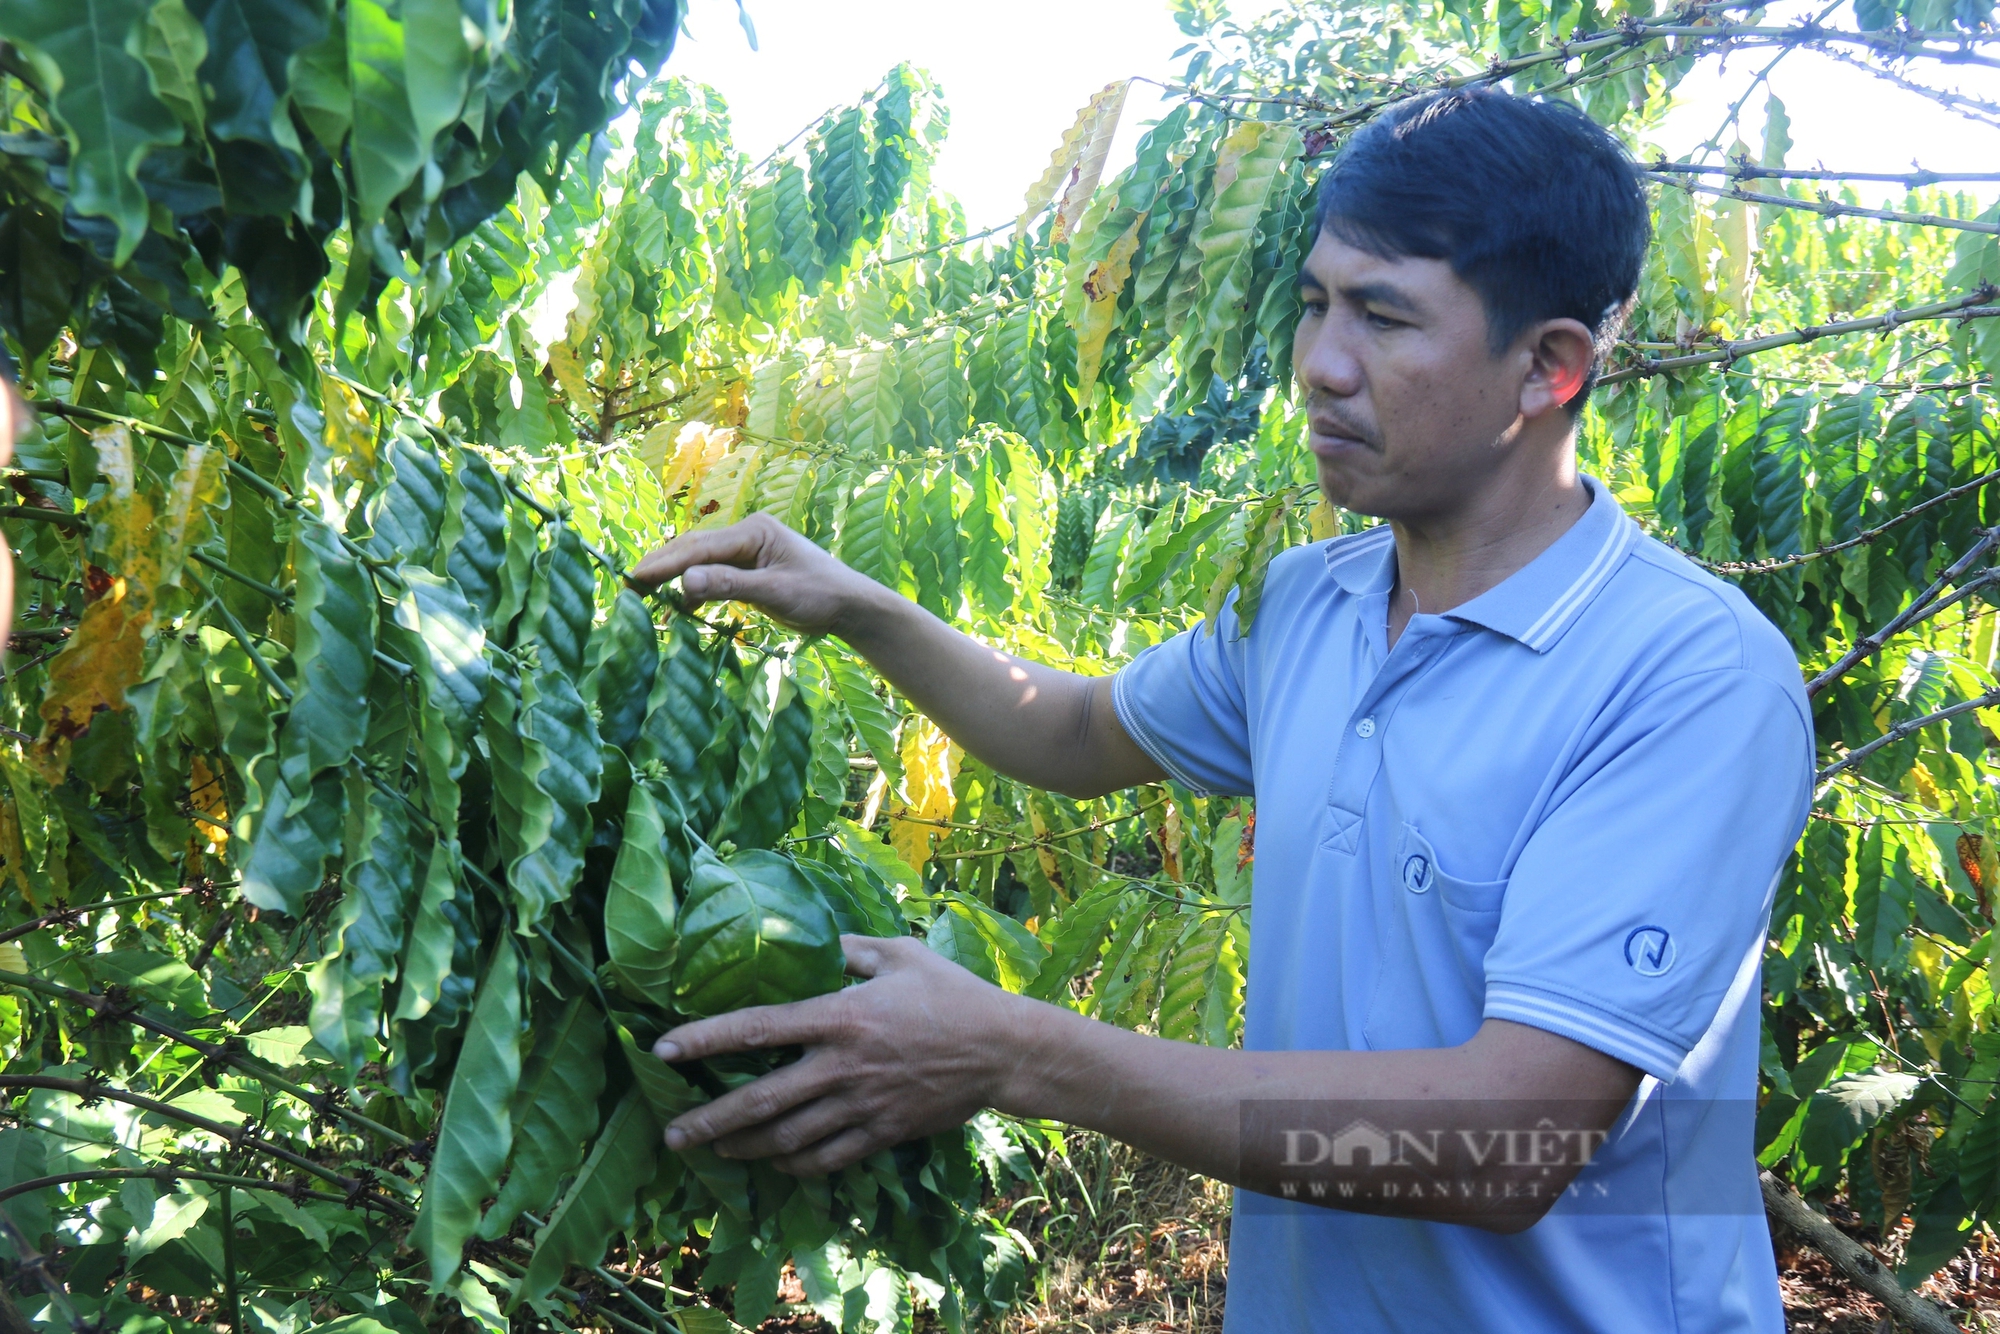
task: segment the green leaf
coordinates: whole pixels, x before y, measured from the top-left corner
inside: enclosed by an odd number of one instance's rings
[[[257,764],[255,772],[261,783],[269,783],[241,871],[241,894],[250,904],[264,910],[302,917],[308,897],[320,887],[325,861],[339,850],[344,808],[344,785],[339,771],[321,773],[295,797],[272,758]]]
[[[458,584],[491,631],[498,632],[495,616],[500,604],[500,571],[507,554],[508,514],[504,483],[479,453],[460,448],[450,480],[441,543],[448,551],[444,572]]]
[[[294,613],[296,640],[292,656],[297,678],[291,709],[279,746],[282,775],[296,802],[322,772],[345,763],[368,735],[367,689],[374,665],[375,597],[363,566],[342,549],[334,532],[324,524],[310,521],[300,524],[294,550],[298,581]]]
[[[599,795],[604,753],[594,723],[570,678],[554,669],[538,668],[523,673],[518,700],[497,671],[488,682],[484,733],[492,759],[494,788],[500,815],[500,843],[508,864],[507,879],[520,913],[519,930],[531,930],[553,906],[567,899],[582,871],[584,850],[590,835],[589,808]]]
[[[520,983],[518,958],[508,937],[502,933],[482,979],[466,1038],[453,1072],[411,1242],[430,1261],[432,1292],[441,1291],[460,1267],[462,1247],[478,1226],[483,1202],[494,1193],[513,1141],[512,1107],[520,1078]]]
[[[604,903],[605,944],[613,967],[626,991],[660,1008],[672,1008],[673,997],[671,977],[675,948],[676,903],[664,847],[667,832],[664,817],[645,782],[634,782],[625,811],[623,833]]]
[[[178,958],[161,952],[135,949],[123,949],[83,955],[84,970],[92,983],[100,987],[114,985],[121,986],[141,997],[192,1014],[202,1014],[207,1008],[207,994],[201,979]]]
[[[386,482],[367,505],[366,514],[371,532],[366,546],[380,559],[429,563],[438,544],[447,498],[447,481],[437,460],[429,450],[413,443],[400,431],[391,438],[386,454]]]
[[[925,927],[925,943],[934,952],[966,969],[987,982],[1000,985],[1000,967],[990,938],[983,932],[973,910],[961,901],[947,901]]]
[[[553,1201],[562,1178],[576,1168],[598,1123],[597,1101],[604,1087],[605,1017],[581,997],[572,998],[550,1021],[538,1025],[534,1048],[519,1087],[511,1114],[513,1146],[505,1182],[481,1223],[478,1235],[490,1240],[505,1236],[523,1210],[542,1214]]]
[[[200,133],[205,119],[205,99],[199,84],[199,70],[208,53],[206,35],[181,0],[156,0],[148,11],[144,24],[127,47],[146,64],[153,92],[188,127]]]
[[[991,979],[1010,992],[1022,992],[1033,982],[1047,958],[1047,948],[1019,922],[968,896],[953,891],[943,906],[968,922],[981,940],[992,964]]]
[[[1180,935],[1164,979],[1159,1009],[1159,1035],[1171,1039],[1227,1047],[1230,1037],[1229,1020],[1239,1004],[1242,971],[1229,930],[1229,913],[1194,914]]]
[[[708,1101],[708,1094],[691,1083],[672,1066],[650,1054],[650,1036],[644,1048],[635,1040],[629,1026],[621,1021],[615,1026],[622,1052],[635,1083],[658,1124],[662,1127],[682,1114]],[[721,1159],[708,1144],[681,1150],[666,1161],[684,1164],[723,1207],[739,1218],[747,1218],[751,1211],[749,1165],[741,1160]]]
[[[457,937],[456,924],[448,908],[460,893],[458,868],[459,854],[455,840],[437,840],[431,848],[403,962],[395,1019],[399,1021],[420,1020],[438,1000],[445,980],[450,976]]]
[[[741,847],[772,847],[793,824],[804,792],[807,767],[811,757],[812,716],[803,694],[789,677],[782,679],[778,700],[768,723],[739,767],[730,803],[716,826],[715,841],[729,840]]]
[[[546,1297],[572,1265],[598,1264],[613,1240],[634,1221],[638,1193],[651,1183],[657,1170],[659,1127],[642,1093],[636,1089],[626,1094],[609,1117],[579,1172],[546,1226],[536,1237],[534,1253],[509,1308]]]
[[[873,682],[864,666],[844,653],[823,644],[815,648],[815,655],[825,671],[856,732],[894,788],[902,785],[904,775],[896,739],[897,718],[875,692]]]
[[[183,1237],[197,1225],[207,1211],[210,1201],[205,1195],[176,1191],[154,1200],[149,1219],[136,1227],[127,1239],[125,1253],[127,1263],[136,1263],[169,1242]]]
[[[891,937],[908,934],[906,923],[887,885],[834,844],[828,855],[839,867],[812,860],[797,860],[796,867],[814,887],[831,910],[839,933]]]
[[[864,483],[855,493],[843,511],[836,554],[853,569],[893,589],[900,585],[903,558],[895,514],[895,500],[900,476],[895,468],[884,468]]]
[[[1260,510],[1252,513],[1249,526],[1250,544],[1236,583],[1237,597],[1235,611],[1240,635],[1246,636],[1251,632],[1270,564],[1283,544],[1290,494],[1279,493],[1265,499]]]
[[[53,108],[69,142],[69,206],[82,215],[109,219],[118,231],[114,264],[123,267],[148,232],[149,204],[138,178],[140,163],[154,149],[180,143],[183,133],[180,123],[153,93],[148,69],[126,49],[137,37],[148,12],[147,0],[86,0],[73,4],[50,0],[11,0],[0,8],[0,36],[20,45],[53,99]]]
[[[415,137],[428,158],[435,137],[458,121],[465,104],[473,56],[467,45],[464,12],[457,0],[403,0],[402,15],[406,38],[404,71]]]
[[[1024,993],[1035,999],[1052,1002],[1067,998],[1069,981],[1094,964],[1116,916],[1128,897],[1122,883],[1106,881],[1091,889],[1056,917],[1045,931],[1048,954]]]
[[[354,223],[358,231],[380,223],[392,200],[413,182],[429,155],[413,113],[405,69],[407,38],[403,24],[384,0],[349,0],[347,7],[348,76],[352,95],[353,133],[351,137]]]
[[[676,618],[656,671],[645,717],[632,757],[635,768],[651,764],[662,765],[679,808],[669,816],[671,823],[687,822],[704,828],[719,810],[727,794],[718,794],[702,773],[702,758],[721,728],[727,703],[714,681],[714,665],[702,651],[696,630],[683,618]]]
[[[395,610],[395,622],[420,641],[422,652],[414,664],[422,672],[431,704],[442,714],[461,746],[468,739],[482,705],[489,669],[485,654],[486,633],[475,610],[455,581],[414,566],[403,566],[398,573],[405,586]]]
[[[658,637],[645,601],[629,589],[622,589],[613,603],[609,617],[591,633],[588,652],[589,670],[583,685],[584,696],[597,712],[602,740],[632,754],[646,716],[650,691],[658,671],[659,653]]]
[[[310,1024],[320,1045],[355,1078],[367,1058],[380,1021],[383,983],[393,979],[416,884],[417,850],[412,847],[409,811],[402,799],[372,788],[356,778],[349,786],[350,821],[360,827],[348,830],[346,863],[342,876],[343,897],[333,928],[334,949],[308,976],[313,999]]]
[[[682,910],[679,948],[673,969],[678,1010],[694,1015],[713,1015],[753,1005],[780,1004],[834,991],[843,984],[844,958],[830,910],[790,860],[765,850],[749,850],[722,860],[704,847],[696,849]]]
[[[560,522],[553,524],[549,546],[534,559],[523,617],[522,641],[540,644],[545,664],[556,666],[572,680],[581,679],[595,601],[596,577],[574,526]]]
[[[1245,121],[1236,125],[1220,147],[1212,183],[1213,195],[1196,228],[1193,243],[1200,256],[1200,294],[1178,359],[1184,368],[1201,365],[1203,351],[1213,354],[1207,369],[1229,381],[1239,373],[1246,345],[1246,325],[1254,329],[1248,308],[1257,231],[1276,184],[1300,146],[1298,129],[1285,122]]]

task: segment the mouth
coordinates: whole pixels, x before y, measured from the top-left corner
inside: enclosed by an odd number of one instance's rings
[[[1379,453],[1373,442],[1344,423],[1316,419],[1310,422],[1309,449],[1319,458],[1328,459],[1357,452]]]

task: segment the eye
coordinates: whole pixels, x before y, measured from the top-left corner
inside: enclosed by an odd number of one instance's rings
[[[1401,327],[1402,322],[1391,318],[1372,310],[1364,311],[1364,318],[1371,328],[1384,330]]]
[[[1301,298],[1304,314],[1311,318],[1324,318],[1328,311],[1329,305],[1328,300],[1324,294],[1314,293],[1302,293]]]

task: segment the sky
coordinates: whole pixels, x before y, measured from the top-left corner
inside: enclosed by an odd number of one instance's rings
[[[1172,79],[1178,65],[1172,53],[1185,43],[1164,0],[1014,0],[1006,6],[952,4],[929,0],[744,0],[761,49],[751,51],[735,0],[692,0],[685,35],[667,69],[715,86],[729,101],[738,145],[758,159],[829,109],[863,94],[899,59],[924,67],[939,82],[951,112],[951,131],[935,172],[939,184],[959,198],[974,229],[1009,221],[1083,103],[1107,82],[1133,76]],[[1791,113],[1795,145],[1790,164],[1870,171],[1906,171],[1913,161],[1933,170],[1993,170],[2000,130],[1981,126],[1814,53],[1793,53],[1772,70],[1770,82]],[[1706,140],[1772,53],[1747,50],[1691,76],[1681,84],[1681,107],[1662,130],[1657,146],[1677,156]],[[1162,113],[1159,90],[1140,83],[1129,99],[1109,169],[1127,163],[1142,123]],[[2000,70],[1957,72],[1943,82],[2000,101]],[[1754,149],[1762,137],[1765,96],[1752,96],[1743,115],[1745,138]],[[1239,17],[1270,7],[1270,0],[1235,0]],[[1798,2],[1781,0],[1770,11],[1781,16]]]

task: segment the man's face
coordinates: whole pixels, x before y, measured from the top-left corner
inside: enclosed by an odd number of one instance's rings
[[[1414,521],[1452,512],[1507,460],[1505,445],[1520,417],[1522,378],[1533,359],[1521,348],[1493,355],[1482,299],[1441,260],[1379,257],[1320,232],[1299,277],[1305,306],[1294,344],[1294,370],[1309,399],[1310,437],[1321,488],[1333,503],[1367,515]]]

